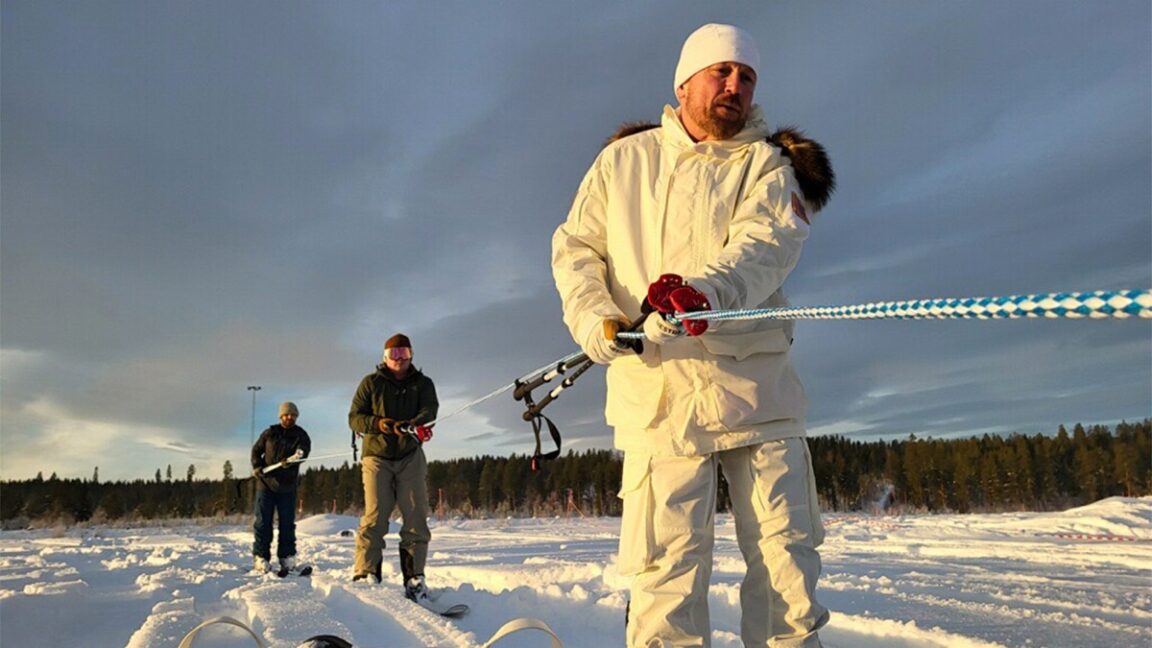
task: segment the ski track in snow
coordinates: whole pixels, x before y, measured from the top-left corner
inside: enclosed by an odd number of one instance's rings
[[[0,645],[155,648],[176,645],[186,632],[207,619],[225,614],[247,623],[274,648],[291,648],[310,635],[331,634],[347,638],[358,648],[437,646],[468,648],[479,646],[505,622],[518,617],[542,618],[568,646],[622,646],[627,581],[614,571],[618,519],[555,519],[434,522],[428,569],[429,584],[443,601],[468,603],[471,614],[449,620],[404,600],[395,551],[395,524],[388,538],[383,585],[349,582],[354,540],[339,533],[357,527],[355,517],[324,515],[298,521],[299,554],[317,569],[311,578],[248,574],[251,533],[247,527],[178,524],[161,529],[87,529],[0,532]],[[1152,498],[1113,498],[1069,512],[879,517],[855,514],[828,514],[819,598],[834,614],[820,636],[829,648],[949,648],[1107,646],[1152,646]],[[714,647],[739,647],[739,584],[743,570],[730,516],[720,516],[710,601]],[[216,625],[200,633],[196,648],[253,647],[252,639],[235,627]],[[548,646],[546,635],[527,630],[500,641],[499,647]]]

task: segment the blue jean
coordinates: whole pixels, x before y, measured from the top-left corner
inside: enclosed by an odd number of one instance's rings
[[[283,558],[296,555],[295,524],[294,520],[297,495],[295,490],[283,493],[276,493],[266,489],[258,489],[256,494],[254,532],[253,555],[270,560],[270,550],[273,533],[272,529],[273,513],[278,517],[278,533],[277,558]]]

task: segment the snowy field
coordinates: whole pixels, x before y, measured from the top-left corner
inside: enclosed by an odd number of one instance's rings
[[[169,526],[165,528],[3,532],[0,536],[0,646],[174,648],[186,632],[207,618],[226,614],[250,624],[273,648],[290,648],[311,635],[335,633],[361,648],[399,648],[407,646],[479,646],[507,620],[526,616],[545,620],[569,648],[622,646],[626,582],[613,568],[618,519],[448,521],[435,523],[428,573],[430,586],[445,600],[470,604],[472,613],[456,620],[443,619],[402,599],[393,551],[388,549],[384,586],[348,582],[354,543],[340,532],[357,526],[353,516],[314,516],[299,522],[301,553],[318,571],[310,578],[247,575],[251,534],[245,526]],[[833,617],[821,636],[829,648],[1043,646],[1145,647],[1152,645],[1152,498],[1112,498],[1072,511],[1042,514],[899,516],[829,515],[820,592]],[[738,646],[738,585],[742,567],[730,517],[721,517],[711,599],[715,647]],[[209,648],[255,646],[239,629],[217,624],[201,633],[194,645]],[[548,646],[546,634],[526,630],[503,639],[497,646]]]

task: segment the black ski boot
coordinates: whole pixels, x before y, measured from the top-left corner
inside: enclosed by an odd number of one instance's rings
[[[405,590],[405,597],[415,602],[427,601],[428,597],[428,592],[424,581],[424,577],[422,573],[416,573],[413,555],[402,547],[399,550],[402,574]]]
[[[415,602],[420,603],[427,602],[429,597],[427,588],[425,584],[423,575],[416,575],[405,582],[405,597]]]

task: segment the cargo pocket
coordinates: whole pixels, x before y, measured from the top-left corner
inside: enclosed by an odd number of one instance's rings
[[[809,450],[805,438],[794,437],[764,443],[754,453],[751,468],[754,482],[755,496],[754,503],[761,526],[766,537],[780,535],[793,539],[802,538],[813,546],[821,544],[824,537]]]
[[[637,453],[625,453],[619,497],[623,500],[623,508],[617,565],[618,572],[625,576],[631,576],[641,572],[651,563],[654,543],[654,529],[653,500],[650,473],[650,456]]]

